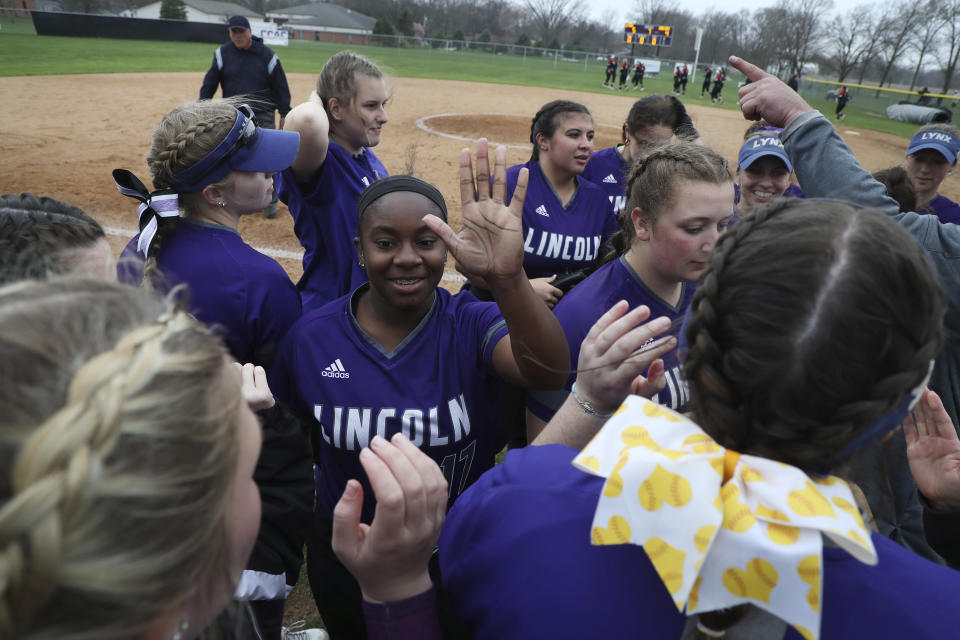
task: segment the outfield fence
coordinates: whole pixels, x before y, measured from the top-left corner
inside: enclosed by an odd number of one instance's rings
[[[799,92],[806,100],[817,99],[833,101],[840,86],[846,86],[852,98],[850,105],[868,112],[883,114],[888,106],[904,103],[917,104],[924,95],[924,106],[944,108],[956,112],[960,99],[957,95],[942,94],[929,91],[921,95],[920,91],[890,87],[882,87],[846,82],[805,78],[800,81]]]

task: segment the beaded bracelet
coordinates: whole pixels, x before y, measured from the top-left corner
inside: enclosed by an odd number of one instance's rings
[[[608,418],[612,416],[614,412],[604,413],[597,410],[593,407],[591,403],[583,399],[577,394],[576,383],[574,383],[571,390],[573,396],[582,411],[589,415],[600,418]]]

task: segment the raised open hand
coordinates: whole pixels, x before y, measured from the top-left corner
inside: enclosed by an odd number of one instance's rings
[[[591,328],[581,346],[578,364],[577,387],[579,395],[585,398],[601,412],[608,413],[616,409],[629,394],[651,397],[660,391],[665,383],[663,362],[658,358],[678,345],[674,336],[656,337],[667,331],[671,324],[668,318],[660,317],[647,321],[651,312],[647,306],[639,306],[628,312],[628,304],[621,300],[599,318]],[[642,373],[649,368],[646,377]]]
[[[469,149],[462,149],[460,159],[459,172],[462,212],[462,231],[458,234],[436,216],[425,216],[424,221],[445,243],[463,272],[484,279],[492,288],[499,281],[515,278],[522,273],[523,247],[521,216],[527,185],[528,171],[521,169],[509,208],[505,205],[506,185],[506,149],[502,146],[496,148],[492,190],[491,185],[487,140],[482,138],[477,144],[477,167],[475,176]]]
[[[936,507],[947,511],[960,510],[960,440],[948,414],[936,393],[926,389],[910,416],[903,423],[903,429],[907,444],[907,452],[910,468],[920,492]]]
[[[358,581],[365,599],[374,602],[394,602],[418,595],[429,589],[432,584],[428,572],[428,562],[436,544],[445,515],[448,493],[446,480],[437,464],[401,434],[396,434],[390,442],[377,435],[371,440],[370,447],[361,450],[360,459],[377,499],[374,518],[370,526],[359,521],[364,498],[362,486],[355,480],[349,480],[343,495],[334,508],[332,546],[338,558]]]

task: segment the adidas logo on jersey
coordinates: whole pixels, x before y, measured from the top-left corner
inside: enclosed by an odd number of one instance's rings
[[[323,377],[338,378],[349,378],[350,374],[346,372],[340,359],[338,358],[324,369],[320,372]]]
[[[612,174],[608,174],[602,181],[604,183],[616,184],[618,182],[617,181],[616,177]]]
[[[546,205],[541,204],[534,210],[540,215],[546,217],[550,217],[545,206]]]

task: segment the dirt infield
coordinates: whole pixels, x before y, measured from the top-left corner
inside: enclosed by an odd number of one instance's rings
[[[149,184],[144,159],[153,128],[167,110],[196,97],[203,76],[193,73],[164,73],[20,77],[0,78],[0,93],[6,96],[7,115],[0,123],[0,193],[27,191],[57,198],[79,206],[118,234],[110,239],[116,250],[128,240],[120,232],[136,228],[135,202],[117,193],[109,172],[118,167],[131,169]],[[458,151],[468,143],[456,138],[473,139],[482,135],[509,145],[508,161],[512,164],[528,159],[529,118],[547,101],[561,97],[582,102],[590,108],[598,126],[597,150],[618,142],[619,126],[633,101],[644,94],[593,94],[537,88],[421,79],[396,78],[391,81],[393,97],[388,109],[390,119],[376,152],[391,173],[404,172],[410,165],[418,176],[438,186],[451,205],[452,224],[459,225],[457,173]],[[746,124],[738,112],[700,106],[701,99],[691,95],[686,104],[705,142],[734,162]],[[900,137],[840,126],[840,132],[863,164],[871,171],[897,164],[902,161],[908,141]],[[300,254],[291,219],[281,205],[281,215],[273,221],[256,214],[241,221],[241,233],[252,245],[281,251],[281,255]],[[288,76],[295,103],[306,98],[316,81],[313,75],[293,74]],[[942,194],[960,201],[960,176],[946,180]],[[281,256],[280,261],[295,280],[300,276],[299,259]],[[416,125],[420,119],[435,134]]]

